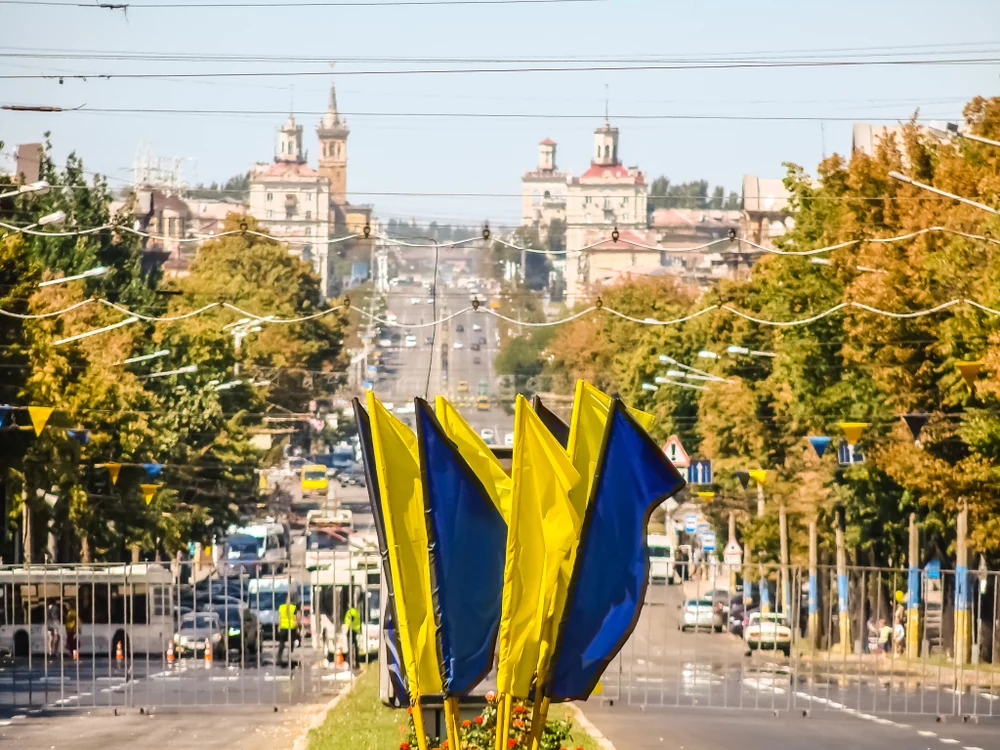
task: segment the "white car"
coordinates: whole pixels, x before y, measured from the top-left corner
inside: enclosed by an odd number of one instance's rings
[[[378,339],[378,344],[380,347],[387,348],[392,346],[392,342],[390,338],[386,337]]]
[[[482,326],[479,324],[473,324],[472,328],[473,332],[477,332],[482,331]]]
[[[410,299],[410,304],[413,305],[419,305],[421,302],[421,298],[415,297],[411,298]]]
[[[514,434],[511,432],[507,432],[504,437],[504,447],[513,447],[514,443]]]
[[[411,334],[406,336],[405,342],[405,346],[408,348],[417,347],[417,341],[416,336]]]
[[[493,444],[495,439],[495,434],[493,429],[485,428],[480,431],[480,436],[484,442],[488,445]]]
[[[462,349],[464,346],[462,341],[460,341],[456,340],[453,344],[453,349]]]
[[[686,599],[681,611],[681,621],[678,625],[679,629],[683,631],[701,629],[722,631],[722,616],[717,617],[711,598]]]
[[[755,650],[781,650],[786,656],[790,655],[792,635],[786,616],[781,613],[762,613],[758,611],[751,613],[744,626],[744,640],[746,648],[745,655],[750,655]]]

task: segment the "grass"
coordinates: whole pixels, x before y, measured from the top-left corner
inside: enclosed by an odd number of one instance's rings
[[[321,726],[311,731],[309,741],[309,750],[394,750],[399,746],[402,734],[398,728],[407,721],[405,711],[390,709],[382,704],[378,696],[378,670],[376,666],[365,670],[358,678],[353,690],[330,712]],[[599,750],[596,741],[578,726],[574,725],[573,735],[568,747],[572,749]],[[556,708],[554,706],[549,718],[556,718]]]

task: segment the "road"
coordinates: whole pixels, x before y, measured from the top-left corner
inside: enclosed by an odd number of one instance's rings
[[[389,371],[380,375],[374,391],[383,402],[391,403],[395,409],[418,396],[427,396],[431,402],[436,395],[444,395],[455,404],[466,420],[479,432],[485,429],[492,430],[497,444],[502,445],[506,434],[512,432],[512,418],[505,413],[500,403],[494,362],[497,352],[497,319],[484,311],[463,310],[471,306],[468,292],[440,285],[435,305],[427,304],[428,292],[418,285],[399,285],[388,294],[387,308],[397,316],[401,338],[387,353]],[[489,410],[478,410],[475,403],[482,387],[491,402]],[[431,325],[435,306],[438,320],[453,316],[434,331]],[[416,346],[404,346],[407,333],[416,336]]]
[[[602,693],[581,706],[586,716],[620,748],[740,748],[744,750],[781,747],[835,748],[858,747],[929,748],[951,746],[967,748],[1000,748],[1000,695],[957,693],[944,682],[932,685],[882,673],[832,662],[806,662],[794,653],[791,659],[770,652],[746,658],[741,640],[727,633],[679,632],[679,611],[684,595],[680,586],[649,586],[646,605],[634,633],[605,674]]]

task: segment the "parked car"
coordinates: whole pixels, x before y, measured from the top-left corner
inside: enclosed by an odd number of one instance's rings
[[[456,332],[460,333],[464,333],[465,330],[463,325],[461,324],[457,324],[456,327]]]
[[[495,441],[495,434],[493,429],[489,428],[483,428],[480,433],[480,436],[487,445],[492,445]]]
[[[470,345],[470,349],[473,351],[478,351],[480,350],[480,346],[479,344],[474,342]]]
[[[681,619],[678,626],[681,631],[704,629],[722,631],[722,623],[714,608],[712,599],[704,598],[687,599],[682,606]]]
[[[786,656],[790,656],[792,634],[787,619],[783,613],[762,613],[758,611],[751,613],[744,623],[744,641],[746,648],[745,655],[751,655],[754,650],[760,650],[769,649],[782,651]]]
[[[221,632],[222,636],[221,642],[223,649],[218,655],[223,658],[233,657],[237,660],[249,660],[256,657],[259,641],[259,626],[257,618],[247,605],[214,605],[212,610],[218,617],[222,626]]]
[[[178,656],[189,654],[196,656],[204,653],[206,641],[211,643],[213,652],[219,647],[223,639],[221,620],[215,612],[196,612],[182,616],[179,626],[174,635],[174,643]]]

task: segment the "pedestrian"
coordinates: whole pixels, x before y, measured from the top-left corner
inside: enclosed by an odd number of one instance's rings
[[[361,630],[361,621],[360,614],[356,607],[352,606],[347,609],[344,619],[344,626],[348,641],[349,653],[349,664],[354,668],[358,666],[359,650],[359,638]]]
[[[64,620],[64,624],[66,632],[66,650],[70,655],[77,649],[77,637],[78,615],[72,603],[67,603]]]
[[[892,637],[893,629],[887,625],[885,618],[880,618],[878,622],[878,653],[884,654],[889,652]]]
[[[902,655],[904,651],[905,637],[905,628],[902,619],[897,619],[895,623],[893,635],[893,645],[896,655]]]
[[[60,633],[62,625],[62,613],[61,608],[57,602],[53,601],[48,607],[46,617],[47,639],[48,654],[51,656],[58,654],[60,649]]]
[[[279,606],[279,631],[278,636],[279,646],[276,661],[279,666],[283,666],[282,661],[285,645],[289,644],[289,664],[294,665],[293,655],[298,632],[298,621],[299,617],[294,594],[290,593],[287,600]]]

